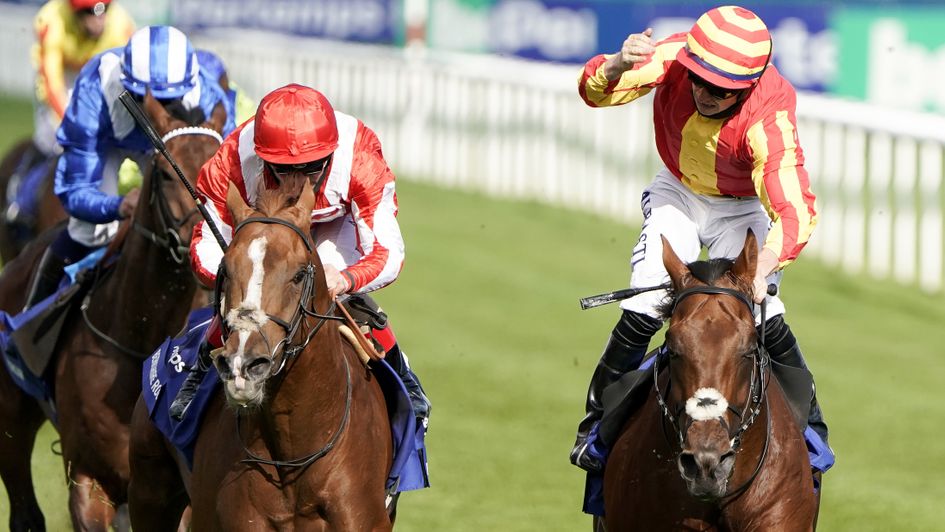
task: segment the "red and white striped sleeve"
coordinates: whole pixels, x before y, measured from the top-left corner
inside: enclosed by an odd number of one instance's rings
[[[244,200],[247,198],[242,172],[241,159],[239,151],[241,134],[252,121],[248,121],[242,125],[229,135],[216,153],[201,168],[197,183],[197,191],[203,200],[211,218],[219,229],[225,241],[229,243],[232,238],[232,220],[226,205],[227,193],[230,181],[236,184]],[[206,220],[201,220],[194,228],[191,243],[191,265],[199,280],[207,286],[213,287],[219,266],[223,256],[223,250],[216,240]]]
[[[403,238],[396,218],[398,210],[394,176],[383,156],[379,140],[371,129],[359,123],[354,149],[348,195],[350,203],[350,211],[355,223],[358,241],[357,245],[362,257],[344,270],[353,283],[352,292],[369,292],[386,286],[397,278],[402,268],[405,256]]]

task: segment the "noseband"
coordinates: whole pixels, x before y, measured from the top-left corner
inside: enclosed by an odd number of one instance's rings
[[[342,317],[333,316],[337,302],[333,298],[326,314],[319,314],[314,306],[316,268],[311,259],[306,266],[302,284],[302,292],[293,317],[288,322],[270,313],[266,313],[267,318],[281,327],[287,334],[273,346],[261,328],[257,330],[270,350],[269,355],[270,362],[274,360],[279,348],[283,349],[283,358],[277,369],[271,372],[269,377],[276,375],[284,368],[287,360],[296,356],[304,349],[327,320],[343,321]],[[243,220],[233,231],[234,236],[244,227],[252,223],[275,224],[287,227],[300,237],[310,256],[314,253],[314,247],[309,237],[295,225],[282,219],[270,217],[254,217]],[[303,341],[291,345],[291,339],[296,336],[306,317],[318,318],[318,322],[310,328]],[[221,300],[222,280],[225,276],[224,265],[221,261],[215,292],[215,300],[219,306]],[[224,325],[225,336],[229,336],[229,329]]]
[[[152,174],[151,183],[150,205],[161,228],[157,231],[153,231],[137,222],[133,222],[133,228],[139,233],[158,246],[167,250],[176,264],[182,264],[189,259],[190,245],[182,242],[179,233],[180,228],[200,211],[196,206],[179,219],[175,218],[168,205],[167,199],[161,191],[159,180]],[[210,128],[189,126],[171,130],[163,136],[162,141],[166,144],[169,140],[180,136],[191,135],[198,135],[209,136],[221,144],[223,140],[218,132]]]
[[[720,416],[718,420],[729,435],[731,448],[733,452],[738,450],[745,432],[755,421],[764,405],[766,412],[766,434],[763,449],[755,470],[748,480],[737,489],[727,492],[722,498],[732,498],[745,490],[759,473],[766,457],[770,439],[770,411],[768,407],[767,386],[770,375],[770,358],[764,347],[765,303],[761,303],[761,333],[750,355],[743,355],[752,359],[752,371],[746,404],[740,411],[729,404],[727,410],[733,413],[741,422],[735,430],[731,430],[724,417]],[[681,415],[686,412],[681,404],[673,413],[670,409],[659,387],[659,370],[662,361],[658,358],[670,356],[666,348],[660,350],[653,366],[654,385],[657,402],[665,418],[676,432],[679,446],[684,447],[685,435],[694,420],[689,419],[684,426],[680,425]],[[688,288],[677,293],[673,302],[671,314],[675,314],[676,309],[682,300],[694,294],[721,295],[733,297],[745,304],[752,316],[754,316],[754,304],[747,294],[737,290],[714,286],[696,286]],[[671,385],[671,373],[667,363],[667,370],[670,380],[668,384]]]

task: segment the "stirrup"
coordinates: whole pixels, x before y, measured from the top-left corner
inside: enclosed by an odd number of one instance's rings
[[[589,443],[586,439],[575,445],[570,454],[570,460],[572,464],[590,473],[595,473],[600,474],[603,470],[603,466],[600,461],[589,454]]]

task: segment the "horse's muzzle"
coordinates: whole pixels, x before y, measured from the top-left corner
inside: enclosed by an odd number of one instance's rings
[[[731,476],[735,461],[735,454],[733,450],[721,452],[702,449],[695,451],[685,450],[678,455],[677,462],[681,476],[685,480],[688,489],[693,496],[702,499],[715,500],[725,495],[729,477]]]
[[[219,355],[214,360],[214,364],[220,377],[224,382],[227,395],[230,401],[241,406],[249,406],[257,404],[262,400],[265,383],[271,373],[273,362],[268,356],[251,356],[247,357]]]

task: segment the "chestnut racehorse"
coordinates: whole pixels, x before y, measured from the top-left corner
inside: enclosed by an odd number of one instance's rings
[[[213,362],[223,386],[210,401],[198,432],[191,473],[150,421],[143,399],[138,401],[132,421],[130,511],[134,532],[173,530],[189,498],[193,509],[193,529],[203,531],[257,530],[295,530],[348,531],[391,530],[392,522],[385,509],[385,479],[392,462],[392,441],[384,397],[377,381],[342,336],[334,311],[335,301],[328,294],[321,262],[308,232],[315,195],[305,179],[267,190],[262,186],[254,209],[246,206],[233,184],[228,195],[228,207],[236,224],[235,234],[223,257],[221,312],[228,337]]]
[[[62,454],[69,487],[69,510],[76,530],[106,530],[112,522],[118,506],[126,502],[130,471],[128,463],[129,422],[140,389],[142,361],[168,334],[174,334],[183,324],[195,295],[196,283],[189,264],[188,242],[197,217],[195,203],[167,161],[156,158],[145,178],[138,206],[123,232],[124,238],[116,264],[95,279],[86,305],[71,310],[46,373],[52,375]],[[0,365],[0,444],[0,473],[10,498],[10,529],[15,530],[44,530],[44,520],[34,493],[29,462],[36,433],[45,417],[37,403],[14,385],[4,366]],[[149,95],[144,102],[145,110],[188,180],[193,184],[201,165],[218,149],[226,115],[222,105],[218,105],[209,121],[196,128],[172,117]],[[12,315],[23,307],[30,274],[53,236],[46,233],[5,268],[0,276],[0,308]]]
[[[758,251],[755,236],[749,232],[743,250],[735,261],[717,259],[685,265],[663,238],[663,261],[672,282],[671,301],[663,310],[670,321],[665,343],[654,369],[665,366],[642,405],[634,411],[614,444],[604,472],[605,528],[609,531],[642,530],[811,531],[814,527],[818,506],[805,441],[776,378],[772,378],[770,362],[756,331],[750,294]]]
[[[38,202],[35,218],[28,223],[12,224],[5,219],[0,225],[0,258],[5,265],[14,259],[33,238],[67,218],[61,203],[53,193],[53,179],[55,172],[56,160],[43,162],[48,170],[36,192]],[[16,144],[0,162],[0,216],[5,216],[8,208],[7,188],[14,173],[20,170],[21,161],[26,157],[38,157],[36,149],[33,145],[32,139],[24,139]]]

